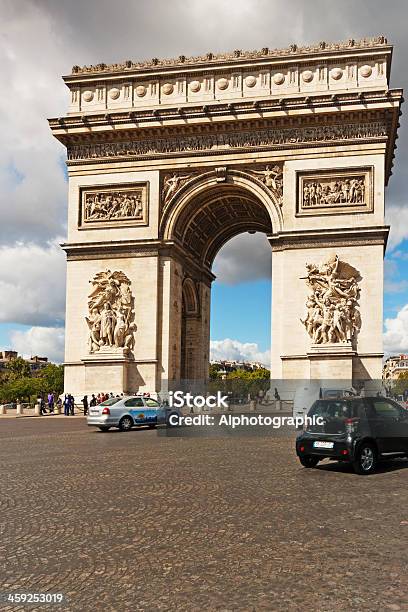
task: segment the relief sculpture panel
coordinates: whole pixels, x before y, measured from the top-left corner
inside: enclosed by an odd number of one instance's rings
[[[320,265],[306,264],[307,271],[306,282],[309,289],[309,293],[306,304],[307,313],[305,318],[301,320],[314,344],[339,343],[349,343],[353,341],[361,326],[361,318],[358,306],[358,302],[360,290],[358,282],[360,275],[357,270],[345,262],[339,260],[338,256],[334,255],[326,262]]]
[[[373,200],[371,190],[371,169],[366,168],[355,171],[349,170],[311,174],[298,174],[298,194],[297,215],[303,215],[334,214],[356,212],[369,212],[373,210],[372,204]]]
[[[147,225],[148,221],[148,209],[147,184],[125,188],[115,187],[102,188],[82,189],[80,198],[79,227],[85,228],[94,227],[99,227],[102,225]]]
[[[88,297],[88,316],[85,317],[89,330],[88,345],[89,353],[99,352],[104,349],[118,349],[122,352],[132,351],[134,347],[134,332],[136,328],[134,321],[134,297],[130,288],[130,279],[121,271],[113,271],[107,270],[97,273],[91,281],[92,289]]]

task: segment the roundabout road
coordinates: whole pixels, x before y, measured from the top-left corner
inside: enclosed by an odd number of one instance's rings
[[[293,435],[270,437],[166,438],[148,430],[104,434],[87,428],[83,418],[3,419],[0,423],[0,592],[63,592],[69,601],[63,610],[304,610],[408,610],[408,460],[394,461],[369,478],[356,476],[348,467],[325,463],[315,470],[302,469],[293,452]],[[5,610],[24,609],[18,606],[2,605]]]

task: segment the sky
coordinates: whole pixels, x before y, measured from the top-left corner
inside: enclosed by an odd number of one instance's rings
[[[64,147],[51,137],[46,118],[65,115],[68,103],[68,91],[59,76],[70,72],[72,65],[197,54],[242,49],[285,47],[292,43],[304,44],[384,34],[394,46],[391,86],[408,89],[408,35],[408,3],[404,0],[273,0],[121,0],[0,0],[0,63],[3,88],[0,98],[0,348],[13,348],[24,354],[42,354],[57,362],[63,360],[65,283],[65,256],[59,246],[66,234],[67,194]],[[213,286],[211,332],[213,357],[267,362],[270,339],[270,250],[265,236],[244,234],[226,243],[213,264],[217,279]],[[385,263],[384,342],[385,353],[408,352],[408,208],[407,201],[408,129],[403,107],[394,172],[386,192],[387,222],[392,225]]]

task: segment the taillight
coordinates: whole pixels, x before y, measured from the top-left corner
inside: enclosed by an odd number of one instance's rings
[[[355,432],[358,426],[359,422],[359,418],[349,418],[345,419],[345,424],[346,432],[351,434],[351,433]]]
[[[102,411],[102,415],[110,415],[110,411],[109,407],[104,407]]]

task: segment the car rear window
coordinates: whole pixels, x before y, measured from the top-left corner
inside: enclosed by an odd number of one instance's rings
[[[310,416],[319,416],[330,419],[342,419],[351,418],[358,415],[355,412],[354,406],[351,402],[344,400],[339,399],[335,400],[317,400],[312,406],[308,414]]]
[[[145,399],[145,401],[146,407],[150,407],[155,408],[159,407],[159,403],[153,399],[149,398]]]
[[[120,398],[114,398],[110,398],[104,401],[99,405],[103,406],[111,406],[118,402],[121,399]]]

